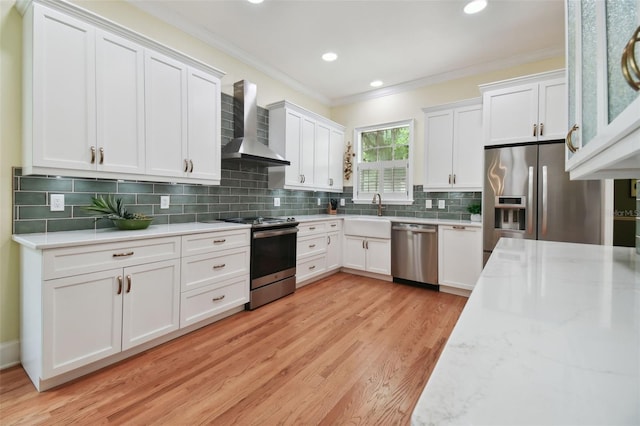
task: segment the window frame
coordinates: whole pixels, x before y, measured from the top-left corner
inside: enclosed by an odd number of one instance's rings
[[[380,192],[384,204],[409,205],[413,204],[413,168],[414,144],[415,122],[414,118],[366,126],[362,126],[354,128],[354,147],[356,151],[355,173],[353,175],[353,196],[352,200],[354,204],[370,204],[375,193],[371,192],[360,192],[360,173],[362,164],[375,164],[379,166],[375,167],[367,167],[365,168],[383,170],[385,165],[395,167],[402,166],[407,168],[406,182],[407,188],[407,192],[402,194],[396,193],[388,193]],[[408,156],[407,160],[398,160],[382,161],[367,163],[362,163],[362,133],[390,129],[400,127],[409,127]],[[382,174],[380,178],[382,184]]]

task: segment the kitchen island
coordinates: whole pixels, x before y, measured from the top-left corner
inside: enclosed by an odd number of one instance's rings
[[[609,424],[640,424],[640,258],[632,248],[509,239],[502,238],[496,246],[467,303],[413,412],[412,425],[485,424]]]

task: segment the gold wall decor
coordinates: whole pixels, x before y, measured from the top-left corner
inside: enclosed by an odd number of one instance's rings
[[[349,180],[353,172],[352,157],[355,157],[356,154],[353,152],[351,142],[348,142],[344,158],[344,176],[345,180]]]

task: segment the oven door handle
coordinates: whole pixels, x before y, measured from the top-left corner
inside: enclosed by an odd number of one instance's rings
[[[284,235],[298,233],[298,227],[291,227],[289,228],[279,229],[260,231],[253,232],[253,239],[257,239],[266,238]]]

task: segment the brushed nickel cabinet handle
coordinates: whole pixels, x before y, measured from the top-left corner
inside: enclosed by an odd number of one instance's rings
[[[542,124],[541,122],[539,125],[539,135],[542,136],[543,136],[544,126],[543,122]]]
[[[368,245],[368,241],[366,241],[365,243],[365,247],[368,251],[369,248]]]
[[[631,88],[636,91],[640,91],[640,68],[639,68],[635,58],[635,48],[636,42],[640,41],[640,28],[639,26],[623,50],[623,53],[621,59],[621,65],[623,76]],[[633,72],[638,81],[635,81],[631,72]],[[631,68],[631,71],[628,69]]]
[[[115,253],[111,256],[114,257],[126,257],[134,255],[134,252],[132,251],[130,252],[119,253]]]
[[[315,227],[310,227],[309,230],[314,230],[317,228]]]
[[[362,244],[362,248],[365,249],[365,242],[363,239]]]
[[[99,164],[103,164],[104,162],[105,154],[104,149],[102,146],[99,150],[100,154],[100,157]]]
[[[123,278],[122,276],[118,276],[117,278],[118,284],[118,288],[117,295],[120,295],[122,293],[123,283]]]
[[[190,158],[189,163],[190,166],[189,171],[190,173],[193,172],[194,164],[193,166],[193,162]]]
[[[336,227],[338,225],[334,223],[329,225],[332,227]]]
[[[93,164],[95,163],[96,157],[96,148],[92,146],[90,149],[91,157],[90,163]]]
[[[310,246],[309,244],[309,248],[315,248],[316,245],[315,244],[311,244]]]
[[[451,184],[452,177],[450,173],[448,176],[448,183]]]
[[[333,186],[334,184],[333,178],[330,178],[330,186]]]
[[[127,275],[127,293],[130,293],[132,284],[132,279],[131,275]]]
[[[218,240],[213,240],[213,244],[221,244],[227,241],[225,240],[227,239],[220,239]]]
[[[223,264],[214,265],[213,267],[214,271],[216,269],[220,269],[225,267],[227,265],[223,263]]]
[[[533,124],[533,136],[536,137],[537,135],[537,124]]]
[[[575,123],[572,128],[569,131],[566,137],[566,144],[569,151],[573,153],[577,152],[578,148],[573,145],[572,141],[571,136],[573,132],[579,129],[579,126]]]
[[[213,298],[212,301],[213,302],[219,301],[224,299],[225,297],[225,295],[221,295],[223,296],[215,297]]]
[[[460,230],[465,230],[466,228],[465,226],[461,226],[455,225],[454,224],[453,229]]]
[[[310,265],[308,269],[311,270],[315,269],[317,267],[314,265],[311,266]]]
[[[453,184],[456,184],[456,174],[453,174]]]
[[[186,159],[184,159],[184,171],[185,173],[188,172],[189,166],[188,160]]]
[[[331,237],[329,236],[327,236],[327,244],[330,245],[331,243]]]

